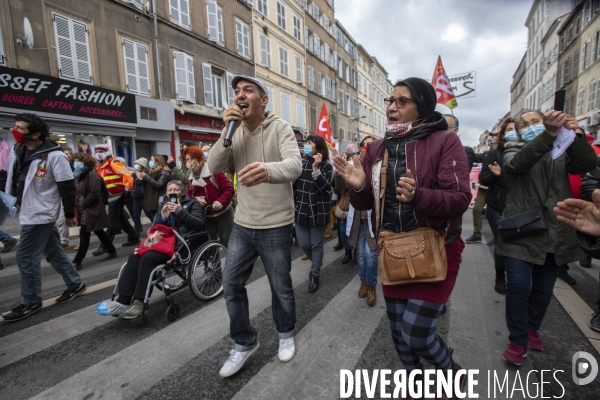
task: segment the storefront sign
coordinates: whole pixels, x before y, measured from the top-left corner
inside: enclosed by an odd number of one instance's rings
[[[120,122],[137,123],[135,95],[111,90],[76,82],[53,77],[0,66],[0,107],[14,108],[34,112],[43,112]]]
[[[185,140],[193,140],[203,142],[216,142],[220,138],[220,134],[199,133],[181,130],[179,132],[179,138]]]
[[[217,130],[222,131],[226,125],[222,119],[209,117],[192,113],[188,113],[182,114],[176,111],[175,114],[175,123],[182,129],[186,129],[180,127],[185,126],[190,127],[189,130],[200,130],[204,129],[213,130]]]
[[[456,98],[465,98],[476,97],[476,71],[465,73],[448,77],[454,93]]]

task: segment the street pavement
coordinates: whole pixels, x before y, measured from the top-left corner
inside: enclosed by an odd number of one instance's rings
[[[277,357],[278,344],[271,312],[271,294],[262,263],[258,260],[247,286],[251,321],[259,332],[260,348],[239,373],[226,380],[217,375],[232,345],[228,336],[229,320],[222,296],[206,303],[196,300],[187,288],[175,294],[176,303],[181,305],[181,318],[172,324],[165,319],[166,306],[161,293],[155,290],[148,320],[144,325],[97,315],[95,308],[99,301],[110,298],[118,271],[133,249],[120,247],[127,237],[119,234],[115,239],[119,257],[103,263],[90,254],[99,244],[94,236],[81,274],[89,288],[85,294],[66,304],[55,305],[53,299],[64,291],[62,279],[46,262],[42,262],[44,309],[27,319],[14,323],[0,322],[0,399],[272,399],[332,399],[340,397],[340,370],[395,371],[403,368],[394,349],[380,286],[376,306],[370,307],[356,295],[359,285],[356,265],[341,263],[343,251],[334,252],[335,238],[326,241],[320,291],[308,294],[310,262],[301,260],[302,250],[293,246],[292,274],[297,306],[296,355],[289,363],[281,363]],[[579,283],[571,287],[559,280],[540,334],[547,347],[543,352],[530,351],[521,368],[507,365],[501,358],[508,342],[504,313],[504,297],[494,292],[493,248],[484,245],[491,235],[486,221],[483,244],[466,245],[457,284],[438,325],[438,333],[453,350],[455,360],[465,368],[479,370],[474,391],[482,399],[528,399],[544,397],[590,400],[600,398],[600,376],[586,386],[575,385],[572,376],[572,359],[575,352],[585,351],[600,362],[600,334],[586,327],[597,298],[600,262],[595,260],[591,270],[572,264],[570,272]],[[6,270],[0,271],[0,312],[4,313],[19,304],[20,280],[13,251],[2,257]],[[464,216],[463,239],[472,234],[472,217],[470,209]],[[493,379],[495,374],[501,383],[507,377],[502,391]],[[381,398],[380,386],[377,382],[373,398]],[[6,230],[18,237],[18,224]],[[67,252],[72,259],[76,251],[71,248]],[[363,383],[361,397],[368,397]],[[77,238],[72,236],[71,247],[77,243]]]

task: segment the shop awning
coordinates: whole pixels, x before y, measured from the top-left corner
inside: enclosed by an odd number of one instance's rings
[[[203,127],[187,125],[177,124],[176,127],[181,130],[185,130],[191,132],[197,132],[208,133],[217,134],[221,135],[222,131],[221,129],[216,129]]]
[[[52,120],[51,118],[45,118],[49,126],[52,133],[56,132],[94,135],[128,137],[136,137],[136,132],[135,127],[129,127],[109,125],[81,124],[63,120],[63,121]],[[0,115],[0,128],[12,129],[14,126],[14,116]]]

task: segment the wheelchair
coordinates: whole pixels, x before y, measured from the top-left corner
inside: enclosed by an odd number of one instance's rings
[[[223,290],[222,279],[222,272],[225,264],[226,248],[219,240],[211,240],[208,232],[198,232],[189,235],[185,241],[176,233],[181,242],[172,258],[165,264],[158,265],[151,273],[147,286],[143,306],[142,315],[134,320],[145,321],[150,297],[153,287],[164,292],[167,305],[166,317],[169,322],[175,322],[180,316],[180,306],[176,304],[172,294],[188,286],[193,296],[200,300],[210,300],[221,294]],[[119,272],[111,300],[116,298],[119,281],[127,263],[124,263]]]

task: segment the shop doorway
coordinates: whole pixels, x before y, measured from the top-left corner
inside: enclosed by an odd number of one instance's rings
[[[144,142],[136,141],[135,144],[136,152],[136,156],[138,159],[142,157],[144,157],[148,160],[150,160],[151,156],[152,156],[150,143],[148,142]]]

